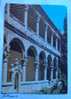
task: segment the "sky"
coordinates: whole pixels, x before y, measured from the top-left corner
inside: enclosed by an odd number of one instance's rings
[[[67,12],[67,8],[65,6],[61,6],[51,5],[42,5],[42,7],[46,13],[55,25],[60,31],[62,33],[64,33],[64,26],[63,28],[64,24],[64,17],[66,16]]]

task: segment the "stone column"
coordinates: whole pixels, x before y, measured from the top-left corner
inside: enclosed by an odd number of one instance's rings
[[[7,16],[9,19],[10,13],[10,4],[7,4]]]
[[[24,58],[23,70],[23,81],[26,81],[26,72],[27,74],[26,70],[28,59],[28,57],[26,55]]]
[[[52,60],[51,69],[51,82],[53,79],[53,73],[54,69],[53,62]]]
[[[52,65],[51,68],[51,82],[53,79],[53,70],[54,70]]]
[[[53,32],[51,35],[51,44],[53,48]]]
[[[57,65],[56,70],[56,80],[58,80],[58,57],[57,60],[56,67]]]
[[[8,37],[6,33],[6,45],[4,42],[4,47],[3,54],[4,52],[3,61],[3,79],[4,81],[2,82],[7,82],[8,69],[8,58],[9,46]]]
[[[37,56],[35,62],[35,81],[38,81],[39,77],[39,56]]]
[[[58,51],[58,39],[56,37],[56,48]]]
[[[8,66],[7,61],[8,63],[7,58],[4,59],[3,68],[4,66],[3,71],[3,83],[6,83],[7,81],[7,75],[8,69],[7,71],[8,67],[7,69]]]
[[[37,20],[37,21],[36,25],[37,23],[36,28],[37,35],[39,35],[39,25],[40,19],[40,15],[38,15]]]
[[[60,53],[61,51],[61,41],[59,37],[58,39],[58,44]]]
[[[61,53],[61,39],[59,42],[59,50]]]
[[[11,68],[12,76],[12,81],[14,84],[14,73],[15,65],[13,64],[11,64]]]
[[[45,40],[47,43],[47,34],[48,24],[46,24],[45,33]]]
[[[28,12],[29,6],[26,6],[25,9],[24,14],[25,12],[24,16],[24,20],[25,30],[27,30],[28,24]]]
[[[44,80],[47,80],[47,58],[45,61],[44,67],[45,66],[44,76]]]

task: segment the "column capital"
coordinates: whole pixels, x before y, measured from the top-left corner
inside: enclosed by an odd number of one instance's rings
[[[4,63],[7,63],[8,61],[6,57],[4,60]]]
[[[46,67],[47,67],[47,60],[46,58],[43,65]]]
[[[45,32],[47,32],[48,26],[46,23]]]
[[[29,7],[27,4],[25,7],[25,11],[28,11]]]
[[[36,68],[39,68],[39,60],[37,58],[34,63]]]
[[[7,57],[9,52],[9,46],[10,45],[6,44],[4,46],[4,53],[5,57]]]
[[[54,66],[51,66],[51,71],[55,70],[54,69]]]
[[[18,65],[19,63],[19,61],[17,57],[15,60],[15,65]]]
[[[24,62],[27,63],[28,61],[28,56],[24,56]]]
[[[39,14],[37,17],[37,23],[39,23],[41,16]]]

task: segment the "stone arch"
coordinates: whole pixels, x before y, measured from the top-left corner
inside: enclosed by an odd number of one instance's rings
[[[35,47],[34,46],[30,46],[27,51],[28,61],[28,63],[27,66],[28,64],[27,69],[27,74],[25,75],[27,75],[26,79],[27,81],[31,81],[35,80],[35,60],[37,55],[37,51]]]
[[[16,60],[16,57],[19,61],[20,63],[21,59],[23,59],[25,49],[23,44],[21,40],[17,38],[14,38],[10,41],[9,46],[10,46],[8,56],[8,75],[7,80],[10,81],[11,81],[12,74],[11,71],[11,64],[15,64]]]
[[[50,82],[51,78],[51,71],[52,59],[51,55],[48,55],[47,60],[48,65],[47,72],[47,78]]]
[[[22,41],[21,40],[17,38],[13,38],[10,42],[9,46],[10,44],[10,49],[20,52],[25,51],[25,48]],[[18,48],[19,46],[19,50]]]
[[[35,47],[34,46],[30,46],[28,49],[27,54],[27,56],[31,56],[30,55],[33,57],[36,57],[37,53],[37,51]]]
[[[46,56],[44,51],[41,51],[39,55],[39,80],[44,80],[44,74],[45,64],[44,66],[45,62]]]

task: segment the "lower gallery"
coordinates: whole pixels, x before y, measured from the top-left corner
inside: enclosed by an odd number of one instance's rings
[[[40,5],[30,5],[12,4],[7,4],[5,7],[5,11],[4,30],[4,50],[3,57],[2,78],[2,93],[39,93],[41,89],[47,88],[49,89],[54,86],[59,79],[60,76],[59,75],[60,71],[59,70],[61,51],[61,43],[60,45],[61,36],[59,31],[46,14]]]

